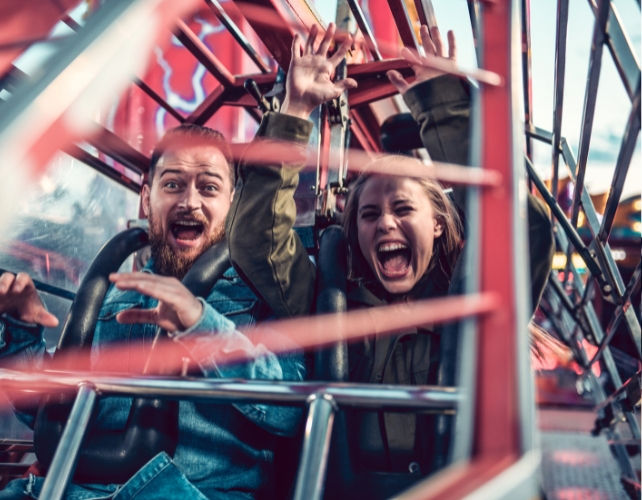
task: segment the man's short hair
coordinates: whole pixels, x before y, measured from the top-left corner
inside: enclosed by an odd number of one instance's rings
[[[220,132],[211,128],[189,123],[185,123],[177,127],[167,130],[153,150],[150,162],[149,177],[148,181],[151,185],[157,163],[169,147],[176,144],[180,144],[185,139],[192,140],[196,140],[206,145],[210,145],[219,149],[225,158],[228,164],[232,190],[236,182],[236,172],[231,149],[228,143]]]

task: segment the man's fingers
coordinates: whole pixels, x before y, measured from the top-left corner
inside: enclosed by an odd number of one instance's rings
[[[328,51],[336,30],[336,27],[334,23],[330,23],[320,44],[317,53],[318,56],[326,57]]]
[[[457,59],[457,51],[456,40],[455,35],[453,30],[449,30],[447,33],[448,41],[448,58],[454,61],[458,60]]]
[[[148,273],[136,272],[131,273],[114,273],[110,274],[109,279],[116,284],[130,281],[139,282],[159,283],[170,284],[176,284],[181,283],[176,278],[165,276],[161,276]]]
[[[387,72],[388,78],[392,84],[402,96],[408,89],[410,87],[403,77],[397,70],[391,70]]]
[[[29,285],[33,285],[30,277],[27,273],[19,272],[16,276],[11,289],[12,293],[18,294],[22,293]]]
[[[315,23],[311,28],[306,42],[304,54],[307,55],[314,54],[314,44],[315,44],[318,32],[318,27]]]
[[[58,327],[59,322],[57,317],[47,311],[43,307],[41,311],[37,314],[35,323],[39,324],[45,327],[52,328]]]
[[[352,39],[349,35],[343,42],[333,56],[327,60],[333,65],[331,66],[335,67],[341,62],[350,48],[352,44]]]
[[[152,324],[156,324],[157,318],[157,313],[156,309],[130,309],[121,312],[117,314],[116,319],[118,323],[130,324],[137,323]]]
[[[435,26],[430,30],[432,39],[435,49],[435,53],[437,56],[444,57],[444,46],[443,42],[439,28]]]
[[[16,277],[13,273],[5,272],[0,277],[0,294],[6,294],[11,287]]]

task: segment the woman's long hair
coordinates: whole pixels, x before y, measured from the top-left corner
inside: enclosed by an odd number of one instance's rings
[[[443,230],[442,234],[434,240],[433,250],[429,265],[423,277],[430,276],[441,289],[447,289],[453,268],[461,249],[462,237],[462,225],[458,214],[452,202],[443,192],[443,187],[435,180],[422,177],[410,177],[413,181],[418,183],[424,190],[431,204],[436,221],[442,226]],[[360,197],[367,182],[373,177],[383,175],[379,173],[367,173],[368,167],[364,173],[351,182],[343,216],[343,227],[348,242],[349,260],[349,279],[361,281],[369,281],[376,278],[361,251],[358,240],[358,210]],[[387,170],[392,172],[399,167],[400,162],[412,162],[412,166],[421,165],[418,160],[408,157],[389,155],[376,160],[369,166],[378,172]]]

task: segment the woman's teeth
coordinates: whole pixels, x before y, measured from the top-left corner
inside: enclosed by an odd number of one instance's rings
[[[409,248],[407,246],[407,245],[400,243],[385,243],[380,245],[378,251],[381,252],[387,252],[405,249]]]

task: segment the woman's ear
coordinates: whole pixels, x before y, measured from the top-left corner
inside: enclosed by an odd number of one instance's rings
[[[435,218],[434,227],[434,238],[437,238],[441,236],[443,232],[443,224]]]

